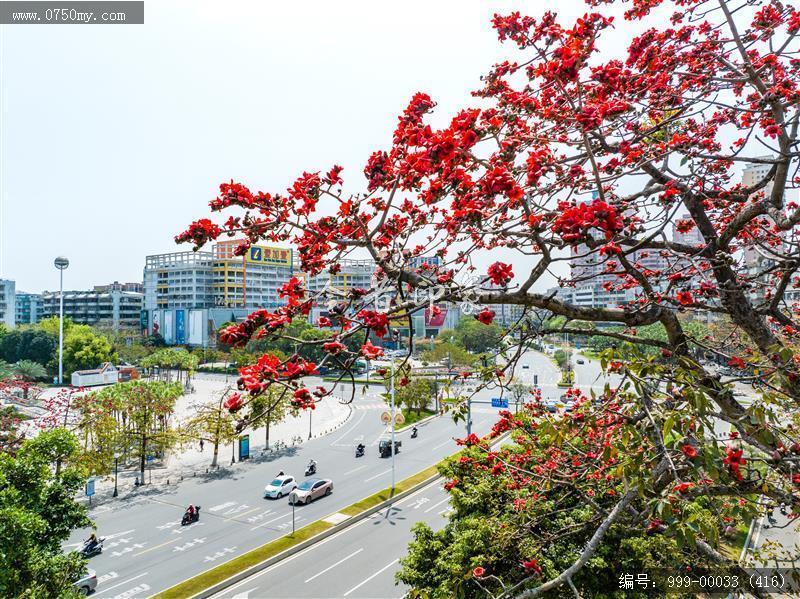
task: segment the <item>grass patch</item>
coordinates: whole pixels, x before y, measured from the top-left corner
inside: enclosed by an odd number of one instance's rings
[[[575,377],[573,371],[561,371],[561,380],[557,384],[558,387],[564,388],[573,386]]]
[[[405,419],[403,426],[413,425],[413,424],[430,416],[437,414],[438,413],[434,411],[429,409],[422,409],[419,414],[414,410],[410,410],[406,408],[402,408],[401,411]]]
[[[721,553],[725,556],[734,561],[738,561],[748,534],[750,526],[750,520],[746,524],[742,522],[737,524],[734,536],[730,537],[722,537],[719,548]]]
[[[154,596],[158,599],[181,599],[192,596],[246,569],[264,561],[299,543],[316,535],[333,526],[329,523],[320,520],[298,529],[294,534],[290,534],[273,541],[180,583]]]
[[[590,359],[594,359],[599,360],[601,359],[601,353],[588,349],[584,349],[580,351],[581,354]]]

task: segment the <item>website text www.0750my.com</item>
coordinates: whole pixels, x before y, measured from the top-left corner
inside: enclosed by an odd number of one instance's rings
[[[85,12],[74,9],[63,8],[59,9],[46,9],[42,11],[12,12],[12,21],[16,23],[37,23],[41,22],[58,23],[81,23],[104,22],[125,22],[127,16],[125,12],[101,12],[97,13],[89,11]]]

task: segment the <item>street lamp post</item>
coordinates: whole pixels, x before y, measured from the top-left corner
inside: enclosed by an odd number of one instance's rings
[[[392,355],[390,359],[391,365],[391,384],[390,388],[391,424],[391,463],[392,481],[391,488],[393,494],[395,489],[395,372],[394,355]]]
[[[309,430],[308,439],[310,440],[312,437],[312,410],[309,409]]]
[[[69,265],[69,261],[66,257],[60,256],[54,260],[54,264],[60,273],[60,290],[59,297],[60,301],[59,314],[59,359],[58,382],[59,385],[63,384],[63,311],[64,307],[63,286],[63,272]]]
[[[120,457],[121,457],[119,452],[114,452],[114,486],[113,497],[118,497],[118,462]]]

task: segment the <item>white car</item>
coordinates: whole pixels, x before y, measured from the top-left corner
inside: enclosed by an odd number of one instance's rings
[[[278,499],[287,495],[297,487],[296,479],[292,476],[284,475],[279,475],[266,486],[264,490],[264,498],[273,498]]]

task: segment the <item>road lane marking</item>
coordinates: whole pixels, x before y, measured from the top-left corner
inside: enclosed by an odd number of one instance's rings
[[[304,582],[307,583],[311,581],[325,573],[344,562],[363,551],[363,548],[359,548],[359,549],[325,569],[321,571],[313,576],[305,580]]]
[[[346,432],[338,439],[330,444],[333,446],[340,446],[339,444],[345,437],[349,436],[358,425],[363,421],[366,416],[366,412],[363,412],[361,418]],[[363,434],[362,437],[363,439]]]
[[[228,597],[221,593],[227,593],[244,586],[248,584],[252,584],[257,578],[270,573],[274,570],[321,547],[340,536],[347,534],[360,527],[370,522],[374,522],[374,518],[379,516],[380,512],[369,517],[350,525],[342,530],[274,564],[219,593],[212,597]],[[441,484],[441,480],[437,479],[429,484],[396,503],[397,504],[403,503],[421,493],[427,492],[433,487]],[[245,592],[247,593],[252,592],[255,588]],[[237,596],[230,599],[236,599]]]
[[[251,531],[260,528],[277,520],[279,520],[283,518],[288,517],[292,514],[290,513],[286,513],[277,517],[262,523],[258,525],[253,527],[250,529]]]
[[[144,583],[135,587],[113,597],[113,599],[127,599],[133,597],[142,596],[143,593],[150,590],[151,588],[148,584]]]
[[[439,449],[442,447],[451,443],[454,443],[453,439],[449,439],[443,443],[440,444],[433,447],[434,450]]]
[[[369,482],[384,475],[388,473],[393,469],[390,468],[380,473],[369,478],[364,480],[364,482]]]
[[[450,499],[449,495],[447,497],[426,509],[424,513],[427,513],[434,509],[443,503],[444,503]]]
[[[240,518],[255,511],[257,511],[262,508],[258,507],[255,507],[245,512],[241,513],[234,514],[235,518],[231,518],[233,519]]]
[[[367,465],[366,464],[344,473],[343,476],[347,476],[354,473],[367,467]]]
[[[372,575],[342,595],[345,597],[373,579],[392,566],[399,562],[399,558],[397,558],[380,570],[376,572]]]
[[[100,576],[98,576],[97,580],[98,584],[100,584],[119,577],[119,573],[112,571]]]
[[[145,572],[141,574],[124,581],[112,586],[102,590],[103,594],[113,589],[133,581],[149,574],[149,572]]]
[[[159,545],[151,547],[133,555],[132,557],[136,557],[143,554],[153,550],[164,546],[179,540],[179,536],[174,538],[168,541]]]
[[[214,512],[222,510],[228,508],[232,506],[237,505],[237,502],[233,501],[229,501],[212,507],[207,509],[210,512]]]

